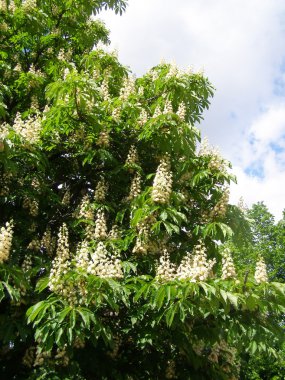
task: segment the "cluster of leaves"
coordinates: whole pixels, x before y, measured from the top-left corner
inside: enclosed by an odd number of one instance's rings
[[[259,202],[244,210],[247,219],[250,226],[249,235],[248,239],[240,241],[239,247],[234,243],[231,248],[235,253],[236,263],[240,271],[247,273],[250,269],[252,272],[257,257],[260,255],[265,258],[267,265],[269,277],[271,281],[278,281],[284,284],[284,248],[285,244],[284,235],[285,230],[284,225],[284,217],[276,223],[274,217],[263,202]],[[270,359],[265,355],[260,354],[251,357],[247,354],[243,355],[242,377],[245,378],[258,380],[261,379],[283,379],[285,371],[284,366],[284,346],[282,346],[279,352],[278,357],[274,360]],[[284,316],[282,312],[278,323],[283,327]],[[242,256],[239,252],[243,252]]]
[[[237,207],[226,205],[219,209],[226,188],[234,178],[227,170],[229,164],[215,153],[197,154],[201,134],[193,124],[200,122],[213,94],[213,87],[201,73],[179,71],[175,66],[163,62],[140,78],[134,79],[126,68],[120,64],[115,53],[100,47],[99,42],[108,43],[108,34],[104,24],[89,17],[106,7],[122,13],[126,4],[121,0],[99,1],[69,0],[48,2],[37,0],[27,8],[26,1],[2,2],[0,14],[2,24],[0,73],[3,80],[0,84],[1,115],[0,146],[1,206],[0,226],[13,218],[15,227],[12,247],[9,260],[0,265],[1,326],[0,337],[3,347],[0,352],[3,376],[18,379],[104,379],[195,378],[227,379],[239,377],[239,352],[275,354],[282,335],[276,316],[284,312],[284,286],[278,283],[256,285],[251,277],[223,281],[219,279],[220,263],[219,244],[248,233],[245,216]],[[70,231],[70,249],[73,255],[78,245],[85,239],[88,227],[94,228],[94,220],[77,216],[84,195],[89,196],[92,212],[104,209],[108,231],[116,223],[120,233],[118,238],[106,238],[106,248],[120,252],[124,276],[121,280],[102,278],[74,268],[62,274],[62,284],[69,285],[84,284],[87,295],[83,302],[72,303],[60,293],[49,291],[49,276],[56,249],[57,232],[64,222]],[[165,246],[171,251],[171,259],[176,265],[201,240],[205,243],[209,258],[217,258],[216,278],[198,283],[184,280],[160,281],[156,276],[157,262]],[[161,159],[167,155],[170,159],[173,182],[169,202],[159,204],[152,199],[153,179]],[[29,140],[13,125],[18,112],[25,121],[34,116],[40,119],[41,130],[37,139]],[[142,226],[147,226],[146,254],[140,256],[133,251]],[[110,187],[105,200],[94,200],[94,190],[102,177]],[[129,198],[129,188],[135,172],[142,178],[141,193],[133,198]],[[139,158],[137,162],[126,164],[128,152],[133,145],[137,148]],[[98,245],[98,240],[93,239],[89,247],[93,252]],[[50,231],[48,244],[42,239],[46,231]],[[68,192],[68,202],[63,201]]]

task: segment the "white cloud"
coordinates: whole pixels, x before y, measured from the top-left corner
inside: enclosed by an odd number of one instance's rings
[[[231,186],[231,202],[237,203],[240,197],[244,198],[246,204],[250,206],[258,201],[264,201],[271,213],[274,214],[277,221],[282,218],[282,211],[285,207],[284,197],[285,189],[285,171],[275,171],[264,179],[253,177],[246,175],[241,167],[234,167],[233,170],[238,179],[238,185]]]
[[[232,186],[232,200],[236,202],[239,197],[243,196],[246,202],[250,205],[255,202],[263,200],[270,210],[276,217],[278,221],[282,216],[282,210],[285,209],[285,200],[284,196],[285,192],[285,102],[283,103],[273,104],[256,119],[253,122],[245,136],[244,142],[241,146],[241,153],[239,158],[236,158],[236,162],[240,162],[238,166],[234,167],[234,171],[238,179],[238,186]],[[255,169],[256,165],[261,171],[263,176],[255,177],[249,174],[251,173],[246,174],[245,169],[248,168]]]
[[[285,101],[276,95],[284,88],[284,75],[280,69],[285,60],[284,40],[285,36],[285,0],[180,0],[175,2],[170,0],[129,0],[129,7],[122,17],[109,13],[104,14],[103,18],[111,30],[112,45],[118,48],[120,60],[140,75],[164,58],[169,61],[175,60],[182,68],[193,64],[195,68],[204,67],[206,74],[217,89],[211,108],[205,114],[205,120],[201,126],[202,132],[207,135],[212,143],[219,146],[222,153],[233,162],[234,166],[239,168],[239,188],[249,193],[248,197],[254,201],[263,200],[279,214],[285,206],[279,194],[283,186],[283,167],[280,163],[285,158],[271,147],[275,144],[285,145],[285,141],[281,140],[284,127]],[[264,179],[253,178],[244,172],[248,167],[263,168]]]

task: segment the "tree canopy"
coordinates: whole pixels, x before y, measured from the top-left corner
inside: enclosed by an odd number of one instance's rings
[[[230,246],[249,234],[249,221],[241,209],[229,204],[229,184],[236,179],[230,172],[230,163],[200,137],[198,126],[214,92],[213,86],[202,73],[179,69],[176,65],[162,62],[138,79],[119,62],[116,53],[104,47],[109,41],[106,25],[91,16],[108,7],[120,13],[125,10],[126,2],[69,0],[47,2],[38,0],[14,1],[2,0],[0,4],[1,30],[0,73],[0,118],[0,210],[0,269],[1,323],[0,328],[2,377],[14,379],[231,379],[239,378],[241,353],[276,355],[284,333],[277,317],[284,312],[284,284],[269,281],[263,257],[257,258],[257,266],[247,273],[236,270]]]

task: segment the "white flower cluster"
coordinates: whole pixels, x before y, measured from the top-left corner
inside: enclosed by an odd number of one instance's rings
[[[88,272],[94,275],[98,276],[102,278],[123,278],[123,273],[121,263],[118,253],[114,253],[110,256],[103,242],[99,242],[95,251],[91,256],[93,262],[89,265]]]
[[[64,67],[63,74],[63,80],[65,81],[68,77],[70,73],[70,71],[68,67],[66,67],[65,69]]]
[[[110,99],[109,89],[108,82],[108,81],[105,77],[100,87],[100,91],[104,101],[109,101]]]
[[[165,157],[161,159],[160,164],[157,169],[153,184],[153,187],[151,196],[153,201],[157,203],[164,204],[168,203],[172,190],[172,174],[170,168],[170,157],[166,154]]]
[[[179,106],[177,112],[178,117],[182,120],[184,121],[185,120],[186,112],[186,107],[184,102],[182,102]]]
[[[17,63],[15,67],[14,66],[14,71],[19,72],[19,73],[23,71],[22,67],[20,63]]]
[[[3,123],[0,127],[0,141],[6,139],[9,133],[10,126],[6,123]]]
[[[37,177],[33,177],[35,178],[32,178],[31,185],[35,190],[40,190],[41,186],[39,179]]]
[[[89,245],[87,240],[85,240],[79,244],[76,252],[75,261],[75,267],[82,270],[87,272],[88,268],[90,264],[89,255]]]
[[[40,70],[36,69],[34,65],[32,64],[29,69],[29,73],[35,76],[40,77],[44,77],[44,75]]]
[[[37,110],[39,109],[39,105],[38,100],[36,96],[32,96],[31,100],[31,104],[30,108],[36,111]]]
[[[224,280],[229,279],[235,279],[236,277],[236,272],[232,256],[229,248],[226,248],[223,253],[222,262],[222,274],[221,278]]]
[[[133,145],[132,144],[129,150],[125,164],[127,165],[131,165],[137,163],[138,161],[138,155],[137,148]]]
[[[132,180],[130,188],[130,192],[128,198],[128,200],[132,200],[136,198],[136,197],[140,195],[141,191],[141,177],[140,173],[136,173]]]
[[[210,146],[207,138],[203,138],[200,148],[199,153],[200,156],[206,156],[210,157],[210,160],[208,166],[210,170],[216,171],[220,171],[224,173],[226,173],[227,172],[228,162],[224,160],[220,153],[218,149],[213,147],[214,146]]]
[[[34,367],[38,366],[42,366],[46,360],[47,358],[48,360],[51,356],[51,351],[41,351],[39,347],[37,347],[35,359],[34,363]]]
[[[57,57],[59,59],[57,60],[63,61],[67,61],[67,57],[65,52],[64,49],[60,49]]]
[[[193,256],[189,253],[182,259],[181,263],[178,268],[177,275],[178,279],[190,279],[191,282],[204,281],[211,277],[212,273],[212,269],[215,263],[215,259],[211,260],[207,260],[206,249],[203,243],[199,241],[199,244],[195,246],[193,252]]]
[[[25,0],[22,4],[22,6],[24,10],[24,11],[29,12],[36,8],[37,6],[37,1],[35,0]]]
[[[8,260],[12,243],[13,233],[13,229],[14,225],[13,224],[13,220],[10,220],[10,222],[6,222],[5,227],[1,227],[0,232],[0,263],[2,263]]]
[[[57,352],[54,358],[56,359],[57,364],[62,365],[64,367],[68,366],[69,362],[69,358],[67,354],[66,347],[62,347],[64,348],[57,348]]]
[[[227,171],[227,167],[226,162],[223,158],[218,151],[214,152],[213,152],[211,156],[211,159],[208,166],[210,170],[216,171],[220,171],[224,173]]]
[[[33,238],[35,239],[31,240],[27,247],[28,249],[36,251],[39,251],[41,247],[41,244],[38,238]]]
[[[70,189],[67,189],[62,199],[62,205],[67,206],[69,206],[71,198],[71,194]]]
[[[27,271],[31,270],[32,266],[32,260],[31,255],[25,255],[25,257],[21,266],[21,267],[24,273],[25,272],[29,272]]]
[[[171,263],[168,251],[164,248],[163,254],[160,258],[159,260],[159,264],[157,268],[156,275],[159,279],[167,281],[170,281],[174,279],[176,275],[176,269],[175,264]]]
[[[103,129],[99,134],[98,137],[97,142],[96,142],[99,147],[102,147],[107,148],[109,146],[110,142],[109,130],[108,132],[107,129]]]
[[[200,146],[199,153],[197,153],[201,156],[206,156],[211,154],[213,150],[213,146],[212,148],[209,144],[209,141],[207,137],[204,137],[202,141]]]
[[[227,207],[229,201],[229,197],[230,193],[229,192],[229,188],[227,188],[223,193],[221,198],[220,199],[211,211],[210,214],[210,218],[224,217],[226,213]]]
[[[96,239],[103,240],[107,238],[107,227],[105,215],[103,210],[100,209],[97,213],[96,218],[95,227],[94,238]]]
[[[149,232],[147,227],[145,226],[141,226],[139,229],[138,236],[137,236],[135,245],[132,251],[133,253],[140,254],[146,254],[148,249]]]
[[[52,237],[51,229],[48,226],[47,228],[43,235],[41,240],[40,245],[41,248],[46,250],[47,254],[50,256],[52,256],[55,249],[56,243],[56,237]]]
[[[94,216],[94,213],[91,207],[91,204],[88,195],[85,195],[82,199],[80,204],[79,209],[78,217],[81,218],[86,219],[93,220]]]
[[[164,107],[163,114],[173,113],[173,109],[172,104],[170,100],[166,100],[165,103]]]
[[[155,118],[161,115],[162,115],[162,113],[159,104],[155,109],[152,117]]]
[[[118,225],[114,224],[116,225],[113,225],[109,233],[109,237],[110,239],[114,239],[115,240],[120,238],[120,231]]]
[[[9,5],[9,6],[8,10],[13,13],[14,13],[16,9],[16,5],[14,1],[12,0],[10,0]]]
[[[1,32],[5,32],[8,31],[9,28],[6,22],[2,22],[0,25],[0,30]],[[0,12],[1,10],[1,2],[0,4]],[[5,11],[4,9],[3,11]]]
[[[120,91],[120,98],[122,101],[126,101],[129,97],[131,94],[135,92],[135,78],[131,76],[129,77],[124,78],[123,85]]]
[[[94,196],[94,200],[97,202],[104,202],[106,198],[106,195],[108,190],[108,186],[104,178],[101,178],[98,182],[95,191]]]
[[[24,355],[22,359],[22,363],[26,366],[30,368],[32,368],[33,364],[34,364],[35,354],[35,347],[31,346],[26,350]]]
[[[70,261],[69,240],[69,236],[67,227],[64,222],[60,229],[58,235],[58,241],[56,253],[56,256],[52,262],[52,266],[49,277],[49,284],[50,290],[60,294],[65,295],[67,289],[64,285],[62,278],[68,271],[70,267]]]
[[[3,173],[2,178],[0,178],[1,179],[0,196],[7,196],[9,194],[9,190],[13,176],[11,172],[10,174],[9,172],[7,173]]]
[[[268,277],[266,265],[264,261],[263,257],[260,257],[256,264],[256,268],[254,277],[257,283],[268,282]]]
[[[40,139],[41,127],[41,119],[38,113],[34,116],[30,115],[26,120],[22,120],[21,115],[17,113],[14,121],[13,128],[15,132],[30,143],[33,144],[37,143]]]
[[[7,9],[7,1],[5,0],[0,0],[0,10],[4,11],[4,13]]]
[[[166,78],[169,79],[173,77],[176,77],[179,73],[179,72],[178,68],[175,62],[174,62],[170,64],[169,72],[167,73]]]
[[[23,201],[23,207],[24,209],[28,209],[30,215],[35,217],[38,216],[39,209],[39,205],[38,201],[34,199],[30,199],[30,198],[26,196]]]
[[[113,119],[117,122],[119,121],[121,112],[119,108],[114,108],[112,112],[112,115]]]
[[[81,349],[85,347],[85,342],[82,338],[78,337],[76,337],[73,343],[73,346],[78,349]]]
[[[244,213],[248,211],[248,208],[242,196],[241,198],[240,196],[237,206],[240,210],[241,211]]]
[[[148,120],[148,114],[146,110],[144,109],[142,109],[139,116],[138,121],[138,123],[141,127],[145,125],[143,124],[146,124]]]
[[[161,252],[162,244],[164,243],[160,242],[160,246],[155,242],[151,239],[152,235],[151,231],[151,227],[155,224],[157,220],[155,216],[156,215],[151,214],[138,223],[137,228],[137,232],[138,232],[135,245],[132,251],[134,253],[141,254],[145,254],[148,252],[152,253],[156,253]]]

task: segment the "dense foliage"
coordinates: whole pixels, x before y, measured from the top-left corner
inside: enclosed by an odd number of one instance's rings
[[[269,211],[264,203],[260,202],[248,209],[247,207],[244,208],[245,214],[250,223],[250,238],[243,242],[243,246],[239,247],[232,245],[232,249],[235,253],[237,267],[239,267],[241,271],[246,272],[254,269],[256,258],[261,254],[267,264],[269,280],[274,281],[285,282],[284,272],[285,230],[284,217],[276,223],[274,217]],[[284,359],[285,355],[284,344],[278,356],[275,360],[261,353],[252,357],[247,353],[243,357],[243,363],[241,367],[242,378],[253,380],[269,379],[279,380],[283,380],[285,376],[285,366]],[[279,323],[284,327],[284,316],[281,314]]]
[[[257,268],[246,274],[236,272],[228,241],[238,244],[250,227],[242,209],[228,204],[228,187],[233,178],[229,171],[230,164],[205,142],[200,145],[200,132],[194,125],[200,122],[213,94],[213,87],[202,73],[179,70],[175,65],[162,62],[140,78],[135,78],[118,60],[115,52],[109,52],[99,44],[109,42],[105,25],[90,16],[105,7],[121,12],[126,8],[123,0],[100,1],[68,0],[47,2],[38,0],[14,1],[2,0],[0,4],[1,30],[0,92],[1,108],[0,146],[1,208],[0,262],[1,322],[0,329],[2,378],[13,379],[237,379],[239,375],[241,353],[275,355],[282,336],[282,329],[277,318],[284,309],[284,284],[269,282],[263,259],[259,259]]]

